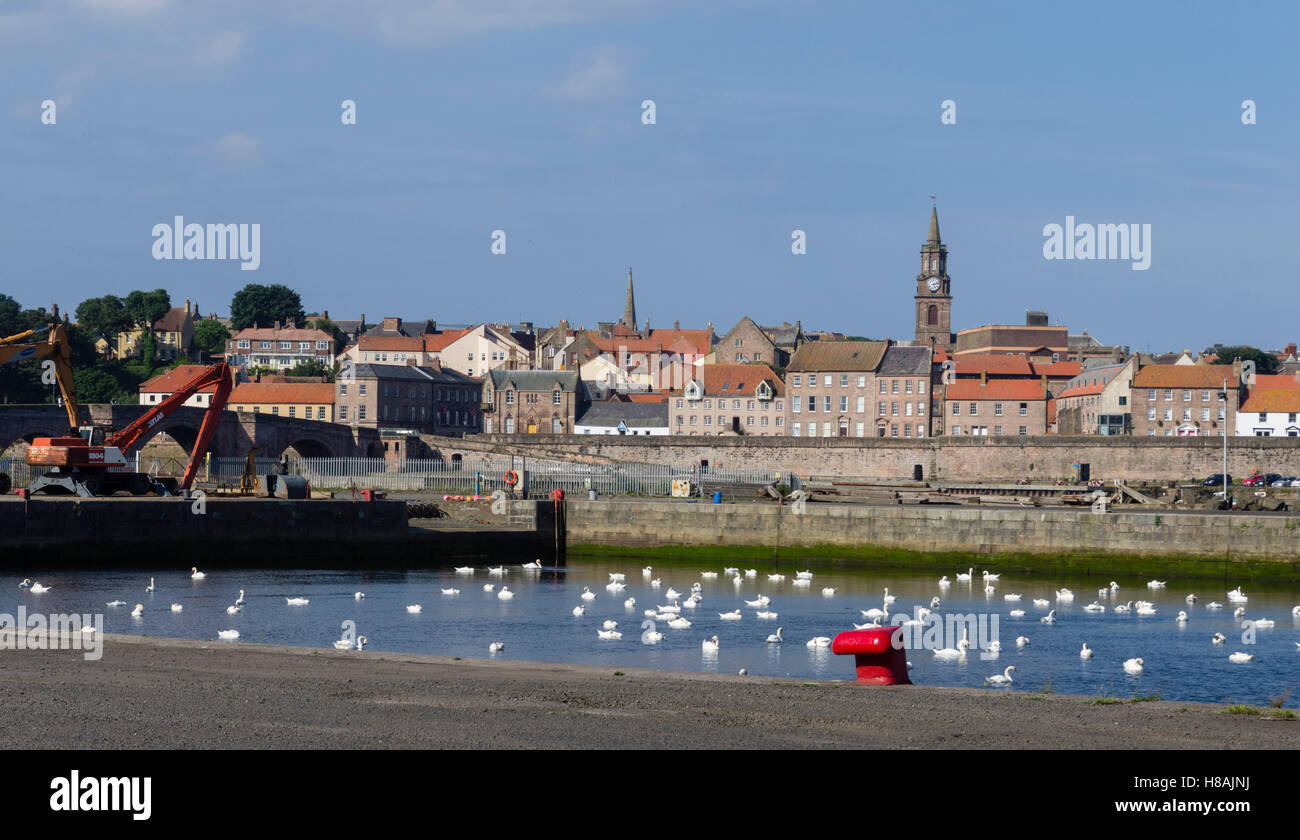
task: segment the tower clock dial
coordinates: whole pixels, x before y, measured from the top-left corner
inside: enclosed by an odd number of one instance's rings
[[[927,281],[927,288],[932,292],[936,292],[940,289],[941,281],[938,276],[931,276]]]

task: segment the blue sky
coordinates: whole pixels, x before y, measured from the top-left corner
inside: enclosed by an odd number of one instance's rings
[[[1275,348],[1298,338],[1291,253],[1297,203],[1296,139],[1300,110],[1291,58],[1297,13],[1290,4],[1152,3],[911,3],[450,0],[292,3],[269,0],[0,0],[0,289],[32,307],[157,286],[226,315],[232,294],[248,282],[286,284],[300,291],[308,311],[328,309],[334,317],[429,316],[447,324],[499,320],[593,324],[621,316],[627,267],[635,269],[638,314],[658,325],[729,327],[742,316],[877,337],[910,338],[919,249],[926,235],[931,194],[936,194],[954,289],[953,328],[1022,321],[1028,308],[1109,342],[1158,351],[1239,342]],[[237,262],[153,260],[151,228],[179,214],[189,221],[261,224],[261,269],[241,272]],[[1080,222],[1151,224],[1151,269],[1134,272],[1125,261],[1045,261],[1043,227],[1070,215]],[[790,254],[791,230],[807,231],[808,254]],[[340,123],[341,100],[357,102],[357,126]],[[490,254],[491,231],[506,230],[507,254]],[[1258,124],[1242,125],[1241,100],[1257,102]],[[955,100],[957,124],[940,124],[940,102]],[[657,124],[641,124],[641,100],[656,101]],[[57,124],[41,124],[41,101],[57,102]]]

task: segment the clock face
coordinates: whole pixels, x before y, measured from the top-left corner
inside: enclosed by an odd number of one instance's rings
[[[927,282],[927,288],[932,292],[936,292],[940,289],[941,282],[939,276],[931,276]]]

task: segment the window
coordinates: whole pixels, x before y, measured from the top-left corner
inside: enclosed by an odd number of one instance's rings
[[[1259,422],[1263,423],[1267,421],[1267,416],[1266,412],[1259,412]]]
[[[897,379],[891,381],[891,394],[899,394],[899,384]]]
[[[865,412],[865,397],[859,394],[856,399],[856,412],[861,413]]]
[[[879,393],[883,395],[888,393],[887,388],[887,382],[884,380],[879,380]]]
[[[1127,406],[1127,396],[1121,395],[1118,399],[1118,404],[1121,406]]]
[[[505,394],[505,402],[507,405],[514,404],[514,390],[507,390]]]
[[[513,434],[515,430],[515,422],[513,417],[507,416],[505,420],[505,433],[509,434]]]
[[[564,432],[564,422],[559,417],[553,418],[552,425],[552,433],[560,434]]]
[[[751,411],[755,409],[755,400],[747,400],[747,410]]]
[[[1204,402],[1208,402],[1210,399],[1210,394],[1209,390],[1203,390],[1201,396],[1201,400]]]
[[[316,350],[329,350],[329,342],[327,341],[321,340],[316,342]]]
[[[848,387],[848,374],[840,374],[840,387]]]
[[[793,376],[793,387],[801,387],[801,375],[797,374]]]
[[[916,437],[925,437],[925,428],[923,424],[917,424],[916,429]]]
[[[798,421],[792,424],[792,436],[797,437],[801,436],[801,425]]]
[[[326,410],[324,406],[319,406],[317,410],[317,420],[326,420]]]
[[[734,346],[737,347],[741,347],[743,344],[743,339],[739,338],[734,339]]]
[[[693,416],[690,416],[689,424],[692,425],[696,425],[697,420],[697,416],[695,415],[691,415]]]
[[[1001,436],[1003,433],[1003,427],[999,425],[994,426],[993,434],[996,436]]]
[[[823,411],[828,413],[832,411],[831,399],[832,401],[831,395],[828,394],[823,396]]]
[[[681,409],[683,408],[683,400],[679,399],[677,400],[676,401],[676,408],[680,410]]]
[[[1020,426],[1018,432],[1020,436],[1027,436],[1027,426]]]
[[[1183,389],[1183,401],[1187,402],[1191,402],[1191,390],[1187,389]]]
[[[1148,401],[1155,401],[1157,398],[1157,393],[1156,389],[1149,389],[1148,394]]]
[[[1027,403],[1019,403],[1019,416],[1027,416],[1028,411],[1027,410]]]
[[[366,407],[363,405],[359,405],[357,408],[357,420],[366,420]]]
[[[926,416],[926,403],[919,401],[916,403],[917,413],[916,411],[917,416]]]
[[[553,391],[552,398],[552,405],[562,405],[562,392],[558,390],[555,391]]]
[[[959,425],[955,425],[951,427],[951,435],[955,436],[959,436],[961,434]]]
[[[972,401],[969,405],[969,416],[977,416],[978,408],[978,404]]]
[[[1210,419],[1209,415],[1210,411],[1208,407],[1202,407],[1201,412],[1201,420],[1204,422],[1208,422]]]
[[[951,403],[952,411],[952,416],[960,416],[960,403],[956,402]]]
[[[857,378],[857,387],[862,388],[860,387],[865,387],[866,379],[865,375],[859,375]]]
[[[732,400],[732,408],[735,410],[739,410],[741,406],[740,400]]]
[[[913,407],[913,403],[909,402],[904,403],[905,412],[905,416],[912,417]]]
[[[1164,397],[1165,401],[1173,401],[1173,394],[1172,389],[1166,389],[1164,392]]]
[[[926,392],[926,385],[925,380],[917,380],[917,395],[924,395]]]
[[[839,412],[848,412],[848,397],[845,395],[840,395],[840,401]]]
[[[267,350],[271,349],[271,342],[266,340],[260,341],[260,349]]]
[[[239,339],[238,342],[238,347],[241,349],[249,349],[250,345],[250,341],[247,339]]]
[[[705,415],[703,418],[703,425],[712,425],[712,415]]]
[[[703,409],[712,409],[712,400],[703,400]]]
[[[746,425],[751,427],[754,423],[754,416],[750,416],[746,418]]]
[[[899,412],[898,407],[898,402],[890,402],[890,412],[891,416],[898,416]]]
[[[994,416],[999,417],[1003,415],[1003,404],[1000,402],[995,402],[994,407]]]
[[[792,413],[801,413],[801,396],[797,395],[792,395]]]
[[[1156,414],[1156,408],[1152,405],[1148,410],[1148,420],[1153,421],[1157,419]]]
[[[279,350],[288,350],[292,348],[292,341],[279,341]]]
[[[905,393],[909,395],[913,393],[913,380],[906,380],[904,383],[905,389]]]
[[[825,374],[823,378],[823,382],[824,386],[828,387],[832,386],[832,374]]]
[[[783,417],[777,416],[775,421],[775,425],[779,427],[783,425]]]
[[[808,395],[807,411],[811,413],[817,411],[816,406],[817,404],[816,399],[816,395]]]
[[[289,412],[288,417],[296,417],[296,406],[291,405],[289,408]]]
[[[1172,421],[1172,408],[1166,407],[1164,410],[1163,419],[1166,421]]]
[[[763,415],[761,419],[761,425],[765,427],[769,425],[769,419],[767,415]]]
[[[299,341],[299,351],[311,351],[311,342],[307,341]]]
[[[823,421],[823,437],[832,437],[832,424],[828,421]]]
[[[366,383],[359,383],[359,396],[367,396],[367,388]]]
[[[1190,408],[1184,408],[1182,412],[1182,420],[1186,422],[1191,420],[1191,412]]]
[[[898,437],[898,429],[899,427],[897,423],[893,423],[895,424],[891,424],[891,437]]]
[[[344,404],[340,404],[338,408],[338,413],[339,419],[343,420],[347,420],[347,406]]]

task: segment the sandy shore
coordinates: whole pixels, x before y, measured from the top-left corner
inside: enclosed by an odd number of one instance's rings
[[[1168,701],[1096,706],[1085,697],[937,687],[861,687],[843,683],[653,671],[512,661],[458,660],[445,657],[107,635],[102,660],[86,661],[75,651],[4,651],[0,684],[8,701],[0,707],[0,721],[10,748],[709,748],[1300,748],[1300,721],[1276,721],[1223,713],[1223,706]]]

